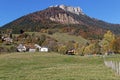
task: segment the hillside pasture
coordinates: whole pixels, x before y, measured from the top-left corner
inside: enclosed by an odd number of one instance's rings
[[[43,34],[57,40],[58,41],[62,43],[68,42],[69,41],[73,41],[77,42],[82,45],[86,43],[87,42],[89,41],[84,38],[80,36],[70,35],[67,33],[61,33],[57,32],[51,35],[46,33],[34,32],[27,32],[27,33],[32,35],[33,34],[38,35],[36,36],[41,36],[39,35]]]

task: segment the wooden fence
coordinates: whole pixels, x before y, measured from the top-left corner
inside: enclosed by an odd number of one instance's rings
[[[116,61],[104,61],[104,64],[108,67],[115,71],[116,73],[116,74],[120,75],[120,62]]]

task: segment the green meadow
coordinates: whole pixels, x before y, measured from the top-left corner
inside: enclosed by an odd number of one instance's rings
[[[82,45],[83,45],[87,42],[89,42],[89,41],[80,36],[69,35],[68,33],[61,33],[57,32],[51,35],[46,33],[34,32],[25,32],[31,35],[34,34],[38,36],[40,36],[40,34],[43,34],[57,40],[58,41],[62,43],[68,42],[69,41],[73,41],[77,42]]]
[[[1,54],[0,57],[0,80],[120,80],[120,76],[115,74],[115,73],[112,69],[108,68],[104,65],[104,61],[103,57],[97,56],[77,56],[63,55],[56,53],[12,53],[10,54]]]

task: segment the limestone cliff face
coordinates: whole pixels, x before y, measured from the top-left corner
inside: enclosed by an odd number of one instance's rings
[[[52,16],[51,15],[50,20],[58,22],[65,24],[79,24],[80,22],[74,19],[72,18],[74,17],[69,16],[66,14],[59,14],[57,15]]]
[[[63,24],[82,24],[82,22],[81,21],[74,18],[74,16],[69,15],[68,11],[69,12],[71,13],[79,16],[80,15],[84,15],[84,13],[83,13],[81,8],[79,7],[74,7],[62,5],[58,5],[54,6],[50,6],[50,8],[58,8],[62,10],[63,11],[65,11],[57,14],[55,14],[51,16],[49,16],[49,19],[52,21],[59,22]]]
[[[68,11],[75,14],[79,15],[80,14],[84,15],[84,13],[83,13],[81,8],[79,7],[75,7],[62,5],[57,5],[55,6],[49,6],[52,7],[58,7],[64,10],[64,11]]]

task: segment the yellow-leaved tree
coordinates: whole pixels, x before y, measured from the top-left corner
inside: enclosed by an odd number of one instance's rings
[[[99,42],[96,42],[91,44],[86,47],[84,52],[87,54],[100,54],[100,47]]]
[[[118,36],[117,38],[111,41],[110,48],[113,52],[118,53],[120,53],[120,41],[119,43],[120,39]]]
[[[114,34],[110,31],[107,31],[104,35],[104,37],[101,43],[101,44],[103,51],[103,52],[107,52],[112,51],[112,47],[111,43],[116,39]]]

